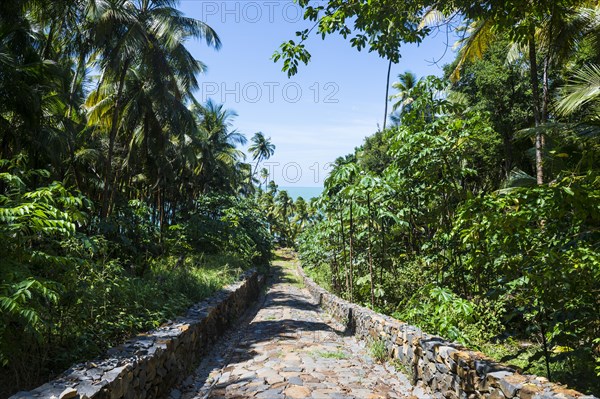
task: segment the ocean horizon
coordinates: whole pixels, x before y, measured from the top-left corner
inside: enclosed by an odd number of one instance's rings
[[[298,197],[301,197],[308,202],[311,198],[320,196],[324,189],[324,187],[317,187],[311,186],[313,187],[293,186],[279,186],[279,191],[285,190],[292,199],[296,201]]]

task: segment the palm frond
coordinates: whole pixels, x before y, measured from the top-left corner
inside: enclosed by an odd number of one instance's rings
[[[424,14],[418,26],[418,29],[421,30],[426,27],[430,27],[439,25],[445,22],[447,16],[443,12],[438,9],[432,7],[427,10]]]
[[[528,54],[528,48],[525,44],[517,42],[511,42],[508,46],[506,60],[506,64],[512,64],[516,62],[521,59]]]
[[[566,95],[557,103],[556,108],[558,114],[563,115],[569,115],[576,111],[582,106],[587,103],[597,100],[600,95],[600,66],[591,64],[583,67],[578,71],[574,75],[570,81],[565,87]]]
[[[460,73],[464,65],[477,59],[481,59],[493,40],[495,34],[494,29],[494,21],[490,19],[484,19],[482,20],[477,20],[472,22],[467,29],[468,36],[455,44],[455,47],[460,48],[458,56],[458,63],[449,78],[453,81],[458,81],[460,78]]]
[[[522,169],[515,168],[510,172],[508,177],[502,186],[503,187],[495,192],[498,194],[506,194],[519,188],[526,187],[534,187],[538,184],[536,178],[521,170]]]

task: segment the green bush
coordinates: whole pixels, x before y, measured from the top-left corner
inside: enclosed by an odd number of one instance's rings
[[[129,200],[131,201],[116,204],[116,208],[112,214],[103,220],[95,220],[95,224],[89,230],[96,232],[111,241],[110,250],[108,256],[118,258],[138,275],[142,276],[147,270],[151,258],[161,255],[165,251],[162,244],[160,229],[153,220],[153,212],[147,204],[138,200]]]
[[[269,236],[251,202],[226,197],[208,198],[199,201],[198,211],[189,223],[171,230],[164,241],[158,228],[151,220],[152,211],[144,204],[136,200],[119,206],[110,218],[98,225],[88,225],[90,204],[82,195],[57,183],[36,188],[32,182],[47,177],[47,172],[22,169],[17,161],[7,162],[1,161],[0,167],[7,171],[0,174],[0,234],[0,337],[0,396],[6,396],[18,389],[29,389],[41,384],[76,362],[90,359],[138,332],[149,330],[182,313],[191,305],[231,282],[245,269],[258,265],[268,266],[271,245]],[[84,230],[97,230],[103,234],[85,235]]]
[[[184,215],[172,231],[182,235],[186,247],[204,253],[212,254],[219,253],[232,253],[255,266],[262,267],[267,266],[271,258],[272,240],[268,230],[265,218],[259,213],[253,199],[240,199],[232,196],[214,195],[208,195],[197,200],[195,210],[188,215]]]
[[[491,300],[502,300],[507,304],[505,318],[512,331],[539,339],[539,350],[531,360],[545,360],[548,372],[554,362],[559,375],[569,374],[571,379],[584,379],[591,377],[592,365],[597,357],[597,338],[600,334],[597,282],[600,278],[600,255],[598,245],[600,238],[597,227],[600,223],[600,180],[594,173],[578,177],[568,176],[546,186],[513,189],[472,199],[461,206],[453,231],[464,255],[454,271],[467,276],[473,293]]]

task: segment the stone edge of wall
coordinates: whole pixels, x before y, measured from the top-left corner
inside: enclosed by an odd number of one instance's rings
[[[73,366],[56,379],[28,392],[19,392],[8,399],[43,398],[64,398],[117,399],[155,398],[165,396],[173,386],[179,382],[195,368],[210,345],[230,326],[232,322],[246,310],[252,301],[258,298],[265,278],[253,269],[241,275],[238,281],[220,290],[212,296],[194,305],[187,311],[186,315],[147,333],[137,335],[120,346],[108,350],[104,358],[97,361],[91,361]]]
[[[416,327],[349,302],[334,295],[322,288],[306,275],[299,263],[297,269],[307,289],[320,306],[358,338],[369,340],[380,339],[384,341],[390,357],[400,362],[415,385],[419,380],[430,388],[436,397],[452,399],[470,399],[479,398],[504,399],[598,399],[593,396],[583,394],[555,383],[551,383],[544,377],[520,374],[510,367],[497,362],[479,352],[472,351],[459,344],[448,341],[440,337],[428,334]]]

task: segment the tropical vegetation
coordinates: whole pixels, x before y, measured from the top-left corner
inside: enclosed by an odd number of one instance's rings
[[[313,32],[324,38],[336,32],[348,38],[351,46],[376,52],[393,64],[399,60],[401,43],[417,43],[436,29],[455,29],[462,36],[455,61],[446,67],[444,77],[418,77],[409,71],[399,76],[387,101],[392,101],[391,127],[376,132],[352,153],[338,159],[325,184],[324,194],[315,202],[316,212],[298,239],[301,260],[312,276],[329,289],[343,297],[483,351],[528,372],[539,374],[589,393],[600,393],[600,238],[598,94],[600,39],[598,2],[581,1],[447,1],[443,0],[322,2],[300,1],[313,28],[298,32],[299,41],[286,41],[273,56],[290,76],[298,73],[299,62],[309,62],[308,42]]]
[[[588,393],[600,393],[600,125],[600,8],[597,2],[584,0],[488,1],[440,0],[360,0],[298,1],[312,27],[298,32],[299,41],[285,41],[273,57],[291,77],[310,59],[308,38],[339,33],[356,49],[373,51],[389,61],[383,129],[372,133],[354,152],[337,159],[320,197],[309,201],[282,191],[259,164],[274,155],[275,145],[264,132],[255,132],[250,140],[234,127],[236,112],[211,100],[201,104],[194,96],[205,65],[187,50],[187,41],[200,39],[217,51],[222,43],[213,28],[178,11],[176,0],[3,0],[0,6],[0,242],[0,397],[41,384],[75,362],[89,359],[138,332],[158,326],[232,280],[244,269],[269,265],[273,245],[298,248],[303,265],[317,281],[340,296],[483,351],[496,358]],[[444,76],[419,76],[407,70],[390,86],[390,68],[402,56],[402,43],[419,43],[435,30],[456,28],[460,36],[456,60],[445,68]],[[245,144],[254,164],[246,161]]]
[[[0,3],[0,242],[0,397],[39,385],[77,361],[88,360],[135,333],[153,328],[183,312],[186,308],[236,278],[244,268],[267,266],[269,262],[272,242],[267,223],[254,196],[253,171],[240,147],[247,138],[233,127],[235,113],[214,102],[198,103],[193,95],[205,66],[186,49],[187,40],[203,39],[208,47],[218,49],[222,45],[216,32],[205,23],[183,16],[173,0],[91,0],[25,1],[7,0]],[[262,158],[274,152],[270,143],[258,149]]]

